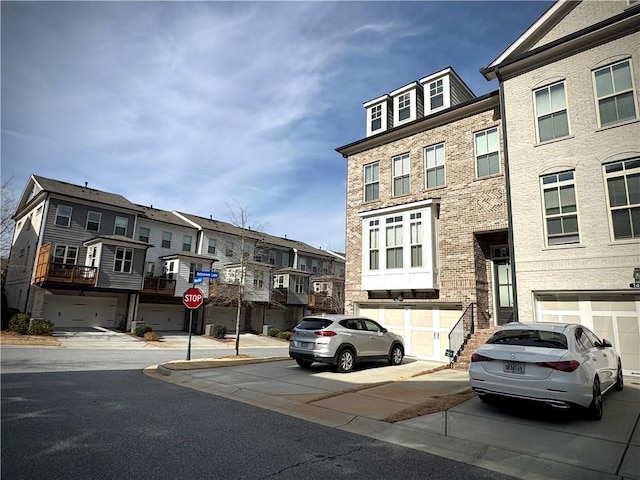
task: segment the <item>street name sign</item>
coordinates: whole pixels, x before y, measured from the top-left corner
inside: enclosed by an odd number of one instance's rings
[[[219,274],[218,272],[206,271],[196,271],[196,277],[211,278],[218,278]]]

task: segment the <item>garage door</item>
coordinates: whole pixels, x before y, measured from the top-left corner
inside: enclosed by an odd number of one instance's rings
[[[185,307],[181,305],[151,304],[145,304],[141,303],[138,307],[138,312],[137,319],[147,324],[155,331],[180,331],[184,329],[184,323]]]
[[[44,301],[44,318],[53,321],[56,328],[80,327],[100,327],[111,328],[115,326],[115,322],[117,305],[117,298],[104,297],[55,295],[46,294]]]
[[[450,309],[426,306],[422,307],[412,306],[403,307],[391,306],[370,306],[364,305],[359,308],[359,314],[373,319],[377,321],[390,331],[402,335],[405,343],[406,354],[419,358],[437,361],[448,362],[445,352],[449,348],[448,339],[448,334],[461,316],[461,310],[456,308]]]
[[[287,321],[287,310],[277,309],[266,309],[265,312],[264,324],[276,329],[281,330],[288,330],[293,327]]]
[[[624,374],[640,376],[640,295],[607,295],[586,294],[582,295],[537,295],[535,304],[537,320],[568,323],[580,323],[593,330],[598,337],[608,339],[622,356]]]
[[[211,311],[211,318],[206,322],[215,325],[221,325],[225,327],[228,333],[235,333],[236,329],[236,325],[237,307],[213,307]],[[240,320],[242,326],[244,320],[245,310],[242,308]]]

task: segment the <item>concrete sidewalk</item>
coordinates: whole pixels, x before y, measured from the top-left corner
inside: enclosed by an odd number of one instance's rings
[[[336,374],[327,366],[314,364],[310,370],[299,368],[291,359],[261,363],[202,369],[179,370],[178,362],[147,368],[144,373],[155,378],[317,423],[471,464],[524,479],[562,479],[573,480],[640,479],[640,378],[626,378],[625,391],[605,394],[603,421],[594,422],[566,414],[531,412],[487,405],[475,397],[448,410],[391,423],[381,420],[428,402],[429,398],[440,400],[445,396],[455,396],[469,389],[468,373],[456,370],[434,370],[443,364],[406,359],[401,366],[391,367],[379,363],[347,374]]]

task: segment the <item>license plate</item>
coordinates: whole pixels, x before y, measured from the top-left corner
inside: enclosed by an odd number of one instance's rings
[[[505,362],[504,367],[504,372],[506,373],[517,374],[524,374],[525,372],[525,367],[523,363],[517,363]]]
[[[303,342],[297,342],[297,347],[303,349],[313,349],[313,343]]]

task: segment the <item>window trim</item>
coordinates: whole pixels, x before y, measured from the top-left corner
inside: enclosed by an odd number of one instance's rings
[[[150,228],[148,227],[141,226],[139,230],[139,233],[138,240],[142,242],[149,243],[150,233]],[[143,234],[143,230],[146,230],[147,234],[145,237]]]
[[[67,228],[71,226],[71,223],[73,208],[69,206],[59,204],[56,208],[56,214],[54,222],[56,226],[66,227]],[[61,219],[67,219],[65,224],[58,222],[59,217]],[[61,209],[68,209],[68,215],[61,212]]]
[[[533,90],[533,103],[536,122],[536,134],[538,143],[545,143],[564,138],[566,138],[571,135],[570,123],[566,87],[566,82],[564,79]],[[542,140],[541,137],[541,132],[540,123],[543,118],[552,118],[564,111],[566,122],[567,133],[563,135],[555,135],[550,138]],[[564,101],[564,109],[553,110],[551,96],[551,89],[559,85],[562,85]],[[538,93],[544,90],[547,91],[549,102],[549,111],[541,115],[538,111]]]
[[[567,170],[565,171],[548,174],[540,176],[540,182],[542,198],[542,207],[543,229],[545,237],[545,245],[552,248],[562,246],[576,246],[581,244],[581,233],[577,186],[575,175],[575,170]],[[569,185],[573,186],[573,194],[575,202],[575,212],[568,211],[562,212],[562,206],[561,189]],[[547,214],[547,208],[545,196],[545,191],[555,190],[557,194],[559,214]],[[550,234],[548,231],[548,223],[549,219],[560,219],[563,226],[563,232],[559,234]],[[576,219],[577,232],[564,232],[564,223],[565,219],[575,215]],[[574,236],[578,236],[576,241],[563,241],[560,239]],[[548,183],[544,183],[544,179],[556,177],[555,181]],[[561,179],[562,175],[572,174],[570,179]],[[551,243],[552,238],[561,240],[556,242]]]
[[[132,273],[133,269],[133,262],[134,252],[132,248],[118,246],[115,250],[114,257],[114,264],[113,271],[117,273]],[[130,253],[130,257],[131,258],[127,259],[127,253]],[[122,254],[121,258],[119,258],[120,251]],[[118,263],[120,263],[120,267],[118,270]],[[129,268],[126,270],[127,263]]]
[[[473,139],[474,153],[474,158],[476,179],[482,179],[503,174],[502,173],[500,151],[500,135],[498,126],[497,125],[474,133]],[[480,176],[479,173],[478,162],[480,157],[488,157],[492,153],[497,153],[498,159],[498,172],[489,172],[488,174]],[[497,136],[496,149],[489,151],[487,141],[487,152],[480,154],[478,152],[477,145],[478,137],[483,134],[486,139],[488,133],[495,130]]]
[[[632,60],[630,57],[593,69],[592,72],[593,94],[594,95],[597,118],[599,128],[607,128],[633,121],[638,120],[637,100],[637,89],[633,72]],[[602,99],[609,98],[616,98],[626,93],[630,90],[632,94],[633,100],[632,104],[634,108],[634,117],[603,124],[600,106],[601,97],[598,96],[596,76],[597,73],[608,68],[610,73],[614,66],[622,64],[623,63],[627,63],[629,68],[629,72],[631,83],[630,89],[624,91],[614,92],[612,94],[602,97]],[[617,105],[616,107],[616,114],[618,115]]]
[[[215,255],[217,250],[217,239],[213,238],[209,238],[208,240],[208,244],[207,248],[208,254],[210,254]]]
[[[407,195],[411,194],[411,159],[409,153],[405,153],[392,157],[392,166],[391,170],[392,182],[392,196],[396,197],[397,196]],[[396,191],[396,179],[404,180],[406,178],[407,180],[407,190],[400,193]],[[396,168],[395,167],[397,161],[402,161],[402,175],[395,175]],[[408,161],[407,162],[407,168],[408,170],[405,174],[404,169],[404,160]],[[404,181],[402,182],[403,186],[404,186]]]
[[[428,146],[424,148],[424,165],[425,171],[424,175],[425,189],[431,189],[446,186],[446,149],[445,142],[441,142],[436,144]],[[435,171],[436,175],[436,184],[431,187],[428,183],[428,173],[431,171]],[[431,149],[434,153],[434,157],[435,163],[433,167],[428,167],[428,154]],[[442,164],[438,165],[437,153],[440,146],[442,149]],[[438,183],[437,173],[440,168],[442,170],[443,180],[441,184]]]
[[[76,246],[72,246],[61,244],[55,244],[53,250],[52,258],[51,256],[52,263],[61,263],[67,265],[76,265],[78,257],[79,252],[80,248]],[[57,248],[64,248],[64,254],[61,256],[57,254]],[[73,257],[68,254],[72,250],[76,251]],[[62,258],[62,261],[56,261],[57,258]],[[73,259],[73,263],[69,263],[68,260]]]
[[[380,196],[380,162],[378,161],[363,166],[363,194],[364,202],[367,202],[379,200]],[[367,170],[370,168],[373,173],[375,167],[377,167],[377,177],[375,181],[373,180],[367,183]],[[371,196],[373,198],[367,198],[367,186],[373,186],[373,192]],[[374,187],[377,183],[377,189]]]
[[[191,252],[191,250],[193,243],[193,236],[191,235],[183,234],[182,251],[185,252]],[[186,242],[187,239],[189,239],[189,243]],[[188,246],[188,248],[184,248]]]
[[[86,223],[85,228],[88,231],[99,232],[100,230],[102,213],[101,212],[93,211],[88,211],[87,215],[87,219]],[[90,220],[91,214],[95,214],[99,216],[97,221],[93,220]],[[94,229],[89,229],[89,225],[90,223],[97,224],[97,227]]]
[[[171,248],[172,238],[172,232],[167,231],[163,231],[162,234],[161,247],[163,248],[167,248],[167,249]]]
[[[633,175],[640,174],[640,157],[633,157],[628,159],[609,162],[603,165],[603,172],[605,188],[608,222],[609,220],[610,239],[614,242],[621,242],[640,239],[640,225],[638,225],[638,233],[634,231],[633,215],[629,219],[629,228],[632,236],[616,238],[613,216],[613,211],[627,211],[629,215],[632,215],[632,211],[636,209],[640,210],[640,202],[636,203],[630,204],[628,174]],[[627,201],[626,205],[619,205],[611,206],[611,201],[610,184],[609,180],[614,178],[624,178],[625,195]],[[612,167],[619,164],[621,168],[607,173],[607,167]]]
[[[120,216],[116,216],[115,218],[114,225],[114,233],[112,234],[117,235],[126,236],[127,230],[128,230],[129,218]],[[119,228],[122,228],[122,225],[118,226],[119,220],[125,222],[124,229],[124,233],[121,234],[117,233]]]
[[[383,125],[382,124],[382,104],[378,104],[373,106],[369,109],[370,115],[370,123],[369,127],[371,132],[374,132],[382,129]],[[375,126],[375,122],[379,122],[379,126]]]

